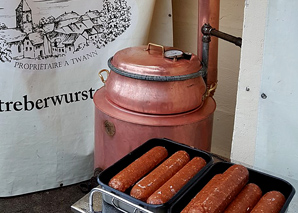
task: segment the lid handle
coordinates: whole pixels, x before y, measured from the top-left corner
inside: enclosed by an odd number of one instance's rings
[[[164,46],[152,43],[148,43],[147,48],[146,47],[145,51],[149,51],[150,50],[150,46],[154,46],[159,47],[162,49],[162,56],[164,56],[165,51],[165,47]]]

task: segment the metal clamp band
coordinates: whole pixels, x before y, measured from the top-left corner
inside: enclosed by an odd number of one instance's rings
[[[119,69],[112,65],[111,60],[112,60],[112,56],[108,61],[108,65],[111,70],[118,74],[123,76],[140,80],[153,81],[167,82],[174,81],[181,81],[199,77],[201,76],[205,76],[206,72],[206,70],[204,69],[202,69],[196,72],[190,74],[175,76],[154,76],[144,75],[132,73]]]

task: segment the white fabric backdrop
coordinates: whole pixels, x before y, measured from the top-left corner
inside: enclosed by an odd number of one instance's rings
[[[102,86],[97,74],[100,69],[107,68],[107,60],[117,51],[123,48],[147,43],[147,39],[154,7],[155,0],[90,0],[86,1],[76,0],[59,1],[55,0],[0,0],[0,73],[0,188],[0,197],[11,196],[67,185],[89,179],[93,174],[93,143],[94,107],[92,99],[95,90]]]

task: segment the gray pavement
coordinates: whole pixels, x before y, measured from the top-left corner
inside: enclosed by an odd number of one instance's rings
[[[72,212],[70,207],[88,193],[82,191],[80,187],[80,183],[72,185],[44,191],[18,196],[6,198],[0,198],[0,213],[55,213],[68,213]]]

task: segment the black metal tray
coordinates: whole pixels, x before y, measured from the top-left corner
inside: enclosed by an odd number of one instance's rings
[[[249,183],[254,183],[259,186],[264,194],[267,192],[274,190],[280,191],[285,197],[286,201],[283,207],[280,212],[281,213],[286,212],[287,208],[295,193],[295,190],[291,184],[284,180],[252,169],[248,168],[249,174]],[[218,162],[211,166],[204,174],[201,178],[198,178],[196,182],[181,196],[177,200],[171,207],[171,212],[176,213],[181,212],[183,209],[190,201],[208,182],[212,177],[225,171],[231,166],[235,164],[232,163],[224,162]]]
[[[213,160],[211,156],[207,153],[203,151],[196,149],[186,145],[178,143],[168,139],[161,139],[155,138],[149,140],[118,161],[114,164],[103,171],[98,175],[98,182],[102,189],[106,191],[114,194],[126,200],[131,203],[157,213],[169,212],[170,207],[195,181],[197,179],[213,164]],[[201,157],[206,161],[206,166],[197,173],[176,195],[166,203],[159,205],[147,204],[147,203],[134,198],[130,196],[128,192],[123,193],[108,186],[108,183],[112,177],[113,177],[119,172],[126,167],[135,160],[155,146],[162,146],[166,148],[170,157],[173,154],[177,151],[182,150],[186,151],[189,155],[191,159],[196,156]],[[113,205],[120,209],[124,210],[126,212],[134,212],[136,209],[128,204],[111,196],[103,194],[103,200],[109,204]]]

